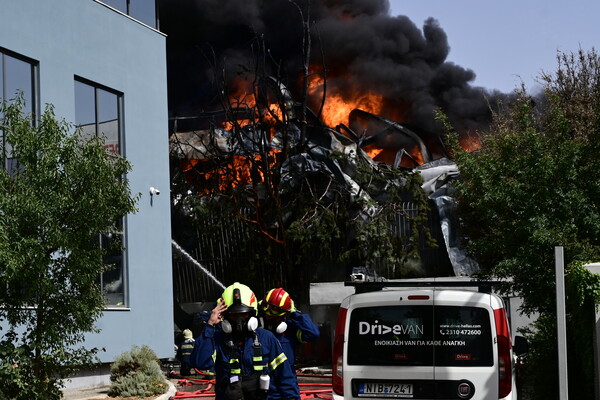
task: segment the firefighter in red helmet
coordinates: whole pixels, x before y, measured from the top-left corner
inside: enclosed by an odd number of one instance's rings
[[[275,288],[268,291],[264,298],[259,305],[259,316],[263,327],[273,332],[281,344],[284,352],[295,373],[295,362],[296,352],[299,346],[304,343],[316,341],[320,335],[319,328],[311,319],[308,314],[303,314],[295,308],[294,302],[288,293],[282,288]]]
[[[244,400],[283,399],[300,400],[296,377],[279,342],[271,332],[258,326],[257,313],[257,299],[248,286],[236,282],[225,289],[212,312],[203,331],[197,339],[190,360],[192,366],[202,369],[214,369],[216,377],[215,400]]]

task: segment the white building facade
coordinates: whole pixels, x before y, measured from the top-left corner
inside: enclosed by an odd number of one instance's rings
[[[100,333],[87,335],[85,346],[107,349],[99,354],[102,362],[109,363],[118,355],[136,345],[147,345],[154,350],[159,358],[173,357],[173,308],[168,145],[168,116],[166,60],[166,37],[156,29],[156,6],[154,0],[108,0],[104,2],[93,0],[0,0],[0,98],[11,99],[21,90],[25,97],[27,111],[39,115],[46,104],[53,104],[56,117],[83,127],[87,134],[105,136],[107,150],[121,154],[133,165],[128,177],[132,194],[140,193],[137,212],[127,216],[122,223],[125,251],[112,259],[118,268],[102,276],[102,283],[107,293],[108,306],[97,323]],[[95,376],[82,380],[73,380],[69,386],[100,384],[108,378]],[[162,195],[150,194],[150,187],[161,191]]]

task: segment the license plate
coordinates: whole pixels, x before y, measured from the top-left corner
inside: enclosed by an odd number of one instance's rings
[[[358,397],[376,397],[399,398],[413,398],[413,385],[404,383],[360,383],[358,387]]]

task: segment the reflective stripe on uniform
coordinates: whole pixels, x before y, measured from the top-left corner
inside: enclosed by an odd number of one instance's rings
[[[287,360],[287,358],[283,352],[282,352],[274,359],[269,363],[269,366],[271,370],[274,370],[281,364],[285,361]]]
[[[299,328],[296,333],[296,337],[298,341],[302,344],[306,343],[308,342],[305,342],[302,338],[302,332]]]
[[[192,352],[194,348],[194,344],[193,343],[191,344],[182,344],[180,348],[181,350],[181,354],[184,355],[191,355]]]
[[[217,352],[216,350],[215,350],[212,355],[212,358],[213,364],[216,362]]]
[[[254,356],[253,359],[253,369],[256,371],[262,371],[265,367],[262,363],[263,357],[261,356]]]
[[[230,373],[236,375],[237,375],[241,374],[241,370],[239,366],[239,361],[240,360],[231,358],[229,361],[230,365]],[[233,365],[237,365],[237,368],[233,368]]]

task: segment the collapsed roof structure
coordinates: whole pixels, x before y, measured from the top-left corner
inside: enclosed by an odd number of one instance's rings
[[[470,275],[478,271],[478,265],[466,255],[457,233],[452,194],[451,182],[458,177],[458,170],[455,164],[446,157],[443,142],[428,144],[418,133],[405,125],[355,108],[350,114],[348,126],[340,124],[334,129],[326,126],[314,114],[310,114],[306,138],[307,142],[303,152],[288,155],[280,164],[281,188],[289,188],[308,176],[316,174],[322,175],[342,186],[354,201],[361,199],[364,206],[361,211],[360,219],[366,224],[377,211],[377,201],[360,184],[355,178],[356,169],[335,159],[332,155],[336,153],[343,154],[347,159],[367,163],[373,172],[383,177],[390,167],[407,169],[420,174],[424,182],[422,188],[429,198],[433,211],[439,218],[438,228],[443,236],[444,250],[456,276]],[[278,91],[275,97],[280,99],[280,107],[286,115],[284,128],[272,130],[261,125],[252,123],[231,124],[232,121],[248,121],[254,111],[251,107],[237,107],[219,112],[204,114],[197,119],[205,125],[200,129],[180,131],[175,130],[170,137],[171,158],[179,161],[186,172],[202,170],[206,174],[205,163],[220,157],[250,157],[261,152],[280,152],[286,144],[299,142],[303,135],[301,122],[296,111],[299,105],[293,102],[287,89],[281,84],[274,85],[271,79],[271,90],[274,86]],[[390,181],[375,196],[385,196],[388,185],[397,185],[402,183]]]

